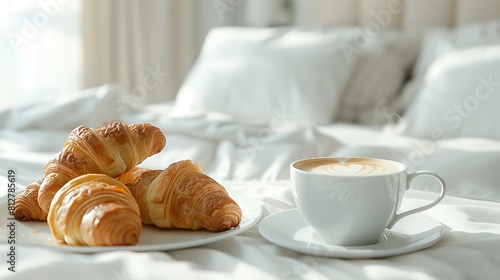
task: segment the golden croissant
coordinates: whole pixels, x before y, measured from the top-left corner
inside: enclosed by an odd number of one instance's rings
[[[64,185],[56,194],[51,204],[47,220],[53,236],[59,241],[63,241],[68,244],[73,245],[103,246],[132,245],[137,243],[142,229],[138,204],[126,186],[115,179],[103,174],[88,174],[73,179]]]
[[[31,220],[46,221],[47,217],[47,212],[43,211],[40,207],[38,203],[38,191],[42,182],[42,179],[40,179],[30,184],[29,184],[23,192],[18,194],[15,199],[15,207],[13,212],[13,216],[18,220],[23,221]]]
[[[136,167],[131,170],[123,174],[119,175],[116,179],[125,184],[133,183],[135,184],[145,172],[148,172],[152,170],[150,169],[140,167]]]
[[[47,164],[45,168],[45,176],[38,193],[38,203],[43,211],[48,212],[52,200],[57,191],[66,183],[72,179],[85,174],[105,174],[112,177],[116,177],[132,169],[146,158],[159,152],[165,147],[166,139],[160,129],[149,124],[139,124],[125,125],[119,122],[115,122],[94,130],[83,125],[74,129],[69,135],[62,150],[53,157]]]
[[[241,221],[242,215],[240,207],[228,194],[224,187],[205,174],[200,166],[190,160],[184,160],[172,164],[164,170],[134,170],[141,176],[121,176],[121,181],[127,186],[138,203],[140,210],[142,222],[162,228],[203,229],[217,232],[227,230],[238,225]]]

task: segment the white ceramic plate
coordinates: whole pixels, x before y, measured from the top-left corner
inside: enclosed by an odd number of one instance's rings
[[[271,242],[288,249],[307,254],[326,257],[349,258],[379,258],[386,257],[408,253],[423,249],[433,245],[444,235],[444,227],[438,222],[428,217],[421,214],[416,214],[408,216],[401,220],[390,230],[385,231],[377,244],[365,246],[337,246],[325,244],[319,239],[311,228],[306,223],[297,209],[291,209],[270,215],[263,219],[259,224],[259,230],[262,236]]]
[[[151,226],[143,226],[139,242],[135,245],[131,246],[76,246],[56,244],[56,241],[52,235],[49,227],[47,223],[34,221],[21,222],[9,217],[7,211],[7,200],[5,196],[0,199],[0,219],[4,225],[12,221],[16,223],[16,232],[15,237],[17,246],[40,246],[56,250],[69,252],[88,253],[123,250],[136,251],[165,251],[193,247],[215,242],[233,236],[240,234],[247,230],[258,222],[261,216],[262,212],[261,206],[252,198],[239,194],[231,194],[231,196],[239,205],[242,211],[242,219],[239,225],[233,229],[218,233],[205,230],[197,230],[197,231],[173,229],[161,229]],[[5,225],[0,228],[0,243],[7,243],[8,228]]]

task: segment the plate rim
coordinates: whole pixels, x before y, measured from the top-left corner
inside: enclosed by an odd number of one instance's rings
[[[82,246],[63,244],[59,245],[54,243],[53,245],[45,244],[24,243],[17,238],[16,243],[17,247],[43,248],[61,252],[80,253],[96,253],[116,251],[131,251],[140,252],[167,251],[190,248],[204,245],[220,241],[227,238],[241,234],[249,229],[259,222],[262,217],[263,212],[262,207],[255,199],[242,193],[232,192],[228,190],[229,196],[235,200],[240,206],[240,208],[246,207],[251,209],[251,214],[249,219],[242,228],[239,224],[237,227],[221,232],[213,232],[206,230],[196,230],[203,234],[214,235],[210,237],[190,241],[183,241],[171,243],[140,244],[121,246]],[[7,203],[7,195],[0,196],[0,207]],[[6,245],[5,239],[2,234],[2,241],[0,245]],[[8,220],[11,216],[7,215],[1,215]],[[242,213],[242,222],[245,214],[246,213]],[[23,224],[23,221],[14,220]],[[46,223],[42,225],[48,227]],[[30,222],[39,222],[37,221],[27,221]],[[143,225],[143,228],[149,225]],[[165,229],[167,232],[169,229]]]
[[[405,254],[418,251],[429,247],[435,244],[444,236],[445,230],[443,224],[430,217],[421,213],[417,213],[406,218],[414,218],[417,216],[424,219],[433,224],[431,230],[435,230],[424,238],[433,238],[423,243],[418,241],[406,246],[382,250],[373,250],[373,245],[361,246],[342,246],[328,245],[328,247],[322,247],[319,249],[308,248],[301,245],[272,237],[265,228],[277,224],[269,222],[283,215],[294,212],[301,217],[297,219],[301,225],[297,225],[297,230],[293,230],[294,234],[298,231],[309,227],[303,219],[297,208],[292,208],[269,215],[263,218],[259,224],[259,232],[265,239],[274,244],[290,250],[305,254],[323,257],[328,257],[350,259],[357,259],[380,258],[388,257]],[[384,232],[389,235],[391,239],[402,238],[406,238],[402,234],[386,229]]]

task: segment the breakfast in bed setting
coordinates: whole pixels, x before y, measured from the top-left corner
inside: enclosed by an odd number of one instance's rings
[[[52,235],[51,242],[59,246],[117,246],[138,245],[143,226],[152,226],[162,229],[205,230],[213,232],[231,231],[242,221],[242,210],[236,201],[232,199],[224,187],[204,173],[200,165],[188,159],[172,163],[162,171],[136,167],[145,159],[162,151],[166,145],[166,138],[159,128],[147,123],[129,125],[116,122],[94,129],[80,125],[70,133],[61,151],[54,155],[46,165],[42,178],[29,184],[25,190],[16,195],[11,213],[14,218],[30,227],[48,227]],[[444,196],[446,184],[443,179],[430,171],[407,174],[407,168],[404,164],[387,160],[371,158],[331,158],[304,159],[290,164],[294,198],[298,207],[294,212],[286,211],[267,216],[261,223],[259,229],[263,237],[274,243],[294,250],[294,243],[302,245],[298,252],[328,255],[324,252],[335,254],[335,246],[352,247],[352,251],[389,242],[394,238],[390,230],[401,218],[435,206]],[[412,180],[421,174],[435,177],[441,185],[441,194],[436,200],[423,207],[398,213],[404,194]],[[314,247],[302,243],[291,235],[280,241],[279,216],[294,213],[303,228],[297,231],[310,234],[308,242],[314,242]],[[438,226],[439,235],[435,235],[436,230],[428,231],[434,235],[428,242],[409,248],[416,251],[437,242],[443,233],[443,228]],[[384,251],[382,255],[400,254],[409,250],[401,251],[396,244]],[[260,206],[256,206],[258,214],[254,216],[253,224],[260,216]],[[381,256],[379,252],[372,256]]]
[[[500,279],[500,94],[500,0],[268,0],[48,1],[0,1],[0,32],[6,40],[0,40],[0,253],[3,257],[0,280],[35,279],[73,280],[248,279],[437,280]]]

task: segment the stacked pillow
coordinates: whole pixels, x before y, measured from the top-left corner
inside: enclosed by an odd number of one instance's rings
[[[411,41],[394,31],[382,32],[373,37],[359,39],[359,28],[350,27],[336,28],[294,28],[288,27],[266,28],[225,27],[212,30],[207,37],[199,57],[179,91],[174,108],[174,114],[205,114],[216,113],[240,122],[246,122],[268,124],[277,118],[285,116],[291,121],[323,125],[335,122],[373,122],[373,116],[382,100],[390,103],[399,90],[405,78],[405,72],[416,55],[416,48],[409,48]]]
[[[405,135],[436,140],[455,137],[476,137],[500,139],[500,123],[496,117],[498,108],[500,104],[500,21],[493,21],[487,23],[470,25],[452,30],[436,30],[430,33],[424,42],[422,53],[415,68],[416,76],[405,89],[402,100],[402,107],[411,102],[400,123],[398,129]]]
[[[436,140],[454,137],[476,137],[500,139],[500,122],[498,116],[498,109],[500,105],[500,45],[498,46],[480,47],[452,52],[442,57],[431,66],[425,76],[423,84],[414,101],[403,118],[404,134],[409,136]]]

